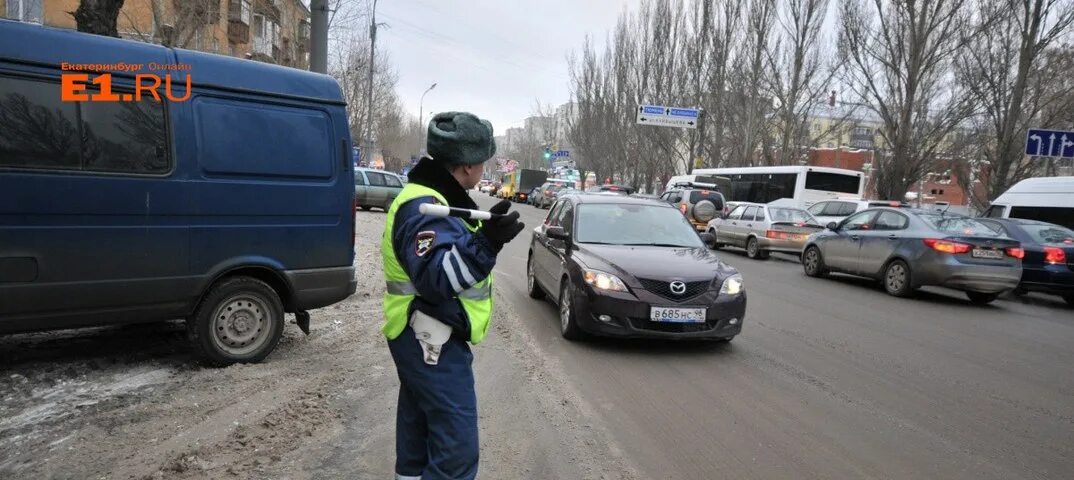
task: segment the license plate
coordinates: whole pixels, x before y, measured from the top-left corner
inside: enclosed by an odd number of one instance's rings
[[[971,256],[977,258],[998,259],[1002,259],[1004,254],[1001,250],[974,248],[971,253]]]
[[[683,308],[661,307],[651,307],[651,321],[656,322],[681,323],[705,323],[706,313],[706,308]]]

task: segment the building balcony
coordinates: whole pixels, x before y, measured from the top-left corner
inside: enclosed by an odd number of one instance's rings
[[[251,11],[250,2],[246,0],[230,0],[229,5],[229,9],[228,38],[230,43],[245,43],[249,42],[251,18]]]
[[[254,58],[255,59],[263,61],[275,61],[274,50],[272,43],[268,38],[258,37],[254,37],[253,42],[253,47],[251,53]]]

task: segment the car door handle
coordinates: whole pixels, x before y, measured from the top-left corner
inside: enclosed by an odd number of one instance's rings
[[[852,235],[849,237],[853,240],[859,240],[860,238],[860,236],[858,235]]]
[[[897,236],[893,234],[887,237],[889,241],[890,240],[897,240]]]

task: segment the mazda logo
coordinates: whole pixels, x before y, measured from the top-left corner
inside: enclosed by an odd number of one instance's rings
[[[686,283],[679,281],[674,281],[669,284],[670,291],[674,294],[679,295],[683,295],[686,291]]]

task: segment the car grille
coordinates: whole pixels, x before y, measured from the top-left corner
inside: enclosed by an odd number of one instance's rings
[[[686,291],[681,295],[670,292],[670,280],[662,280],[646,279],[638,278],[639,281],[646,290],[667,299],[675,301],[684,301],[698,296],[706,292],[712,281],[707,281],[684,282],[686,285]]]
[[[712,330],[717,326],[720,320],[709,320],[703,323],[680,323],[654,322],[648,319],[632,317],[628,319],[632,327],[639,330],[655,331],[659,332],[678,333],[700,332]]]

